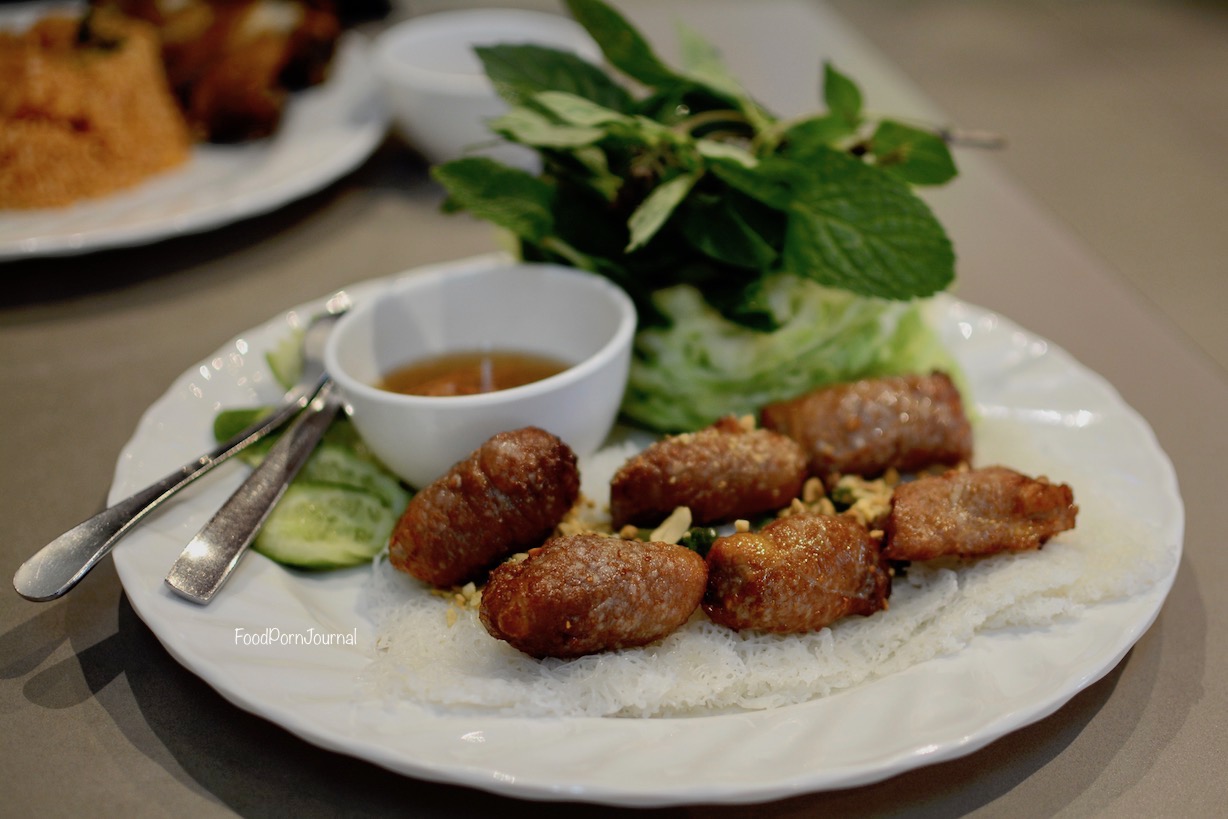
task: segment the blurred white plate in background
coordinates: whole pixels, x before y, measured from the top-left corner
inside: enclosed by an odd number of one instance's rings
[[[41,256],[80,254],[111,247],[139,245],[218,227],[269,211],[319,190],[359,166],[383,140],[388,121],[369,58],[369,46],[363,37],[352,33],[343,36],[327,82],[293,94],[277,133],[267,139],[239,145],[197,145],[186,165],[155,177],[138,186],[112,195],[63,208],[32,210],[0,210],[0,260]],[[0,9],[0,28],[23,28],[35,19],[34,11],[52,7],[38,4]]]

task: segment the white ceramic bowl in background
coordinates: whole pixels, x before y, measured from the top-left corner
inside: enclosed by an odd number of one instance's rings
[[[521,167],[532,166],[537,156],[529,149],[500,140],[487,129],[486,122],[508,110],[506,104],[498,97],[473,48],[480,45],[533,44],[569,51],[597,64],[602,59],[600,49],[579,23],[560,15],[516,9],[474,9],[422,15],[393,25],[378,36],[375,45],[375,65],[396,127],[433,165],[464,155],[486,155]]]
[[[383,291],[358,305],[338,323],[325,349],[325,366],[343,392],[355,427],[372,450],[394,471],[416,488],[431,482],[497,432],[533,425],[556,434],[581,457],[598,449],[613,427],[625,388],[636,321],[634,305],[621,289],[598,275],[560,266],[496,261],[487,256],[468,267],[418,271],[397,279]],[[520,387],[484,394],[444,397],[413,396],[386,391],[375,386],[388,372],[415,360],[443,354],[487,349],[543,354],[573,365],[557,375]]]

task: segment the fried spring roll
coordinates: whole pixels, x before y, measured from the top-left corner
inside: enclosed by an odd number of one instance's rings
[[[647,542],[590,534],[554,537],[520,562],[508,562],[494,570],[483,593],[478,616],[490,634],[535,657],[570,657],[649,644],[666,636],[682,625],[697,608],[704,593],[707,571],[702,557],[685,547],[665,543]]]
[[[868,615],[885,608],[892,583],[876,537],[850,516],[803,514],[778,519],[757,532],[738,533],[716,540],[708,554],[708,585],[702,607],[714,622],[738,630],[748,629],[776,633],[797,633],[818,630],[848,615]]]
[[[787,506],[800,492],[806,476],[805,455],[797,444],[785,436],[768,430],[749,428],[729,416],[700,431],[660,439],[629,460],[618,471],[611,481],[611,514],[614,525],[656,525],[680,505],[689,507],[695,523],[711,523],[750,517]]]
[[[578,499],[580,481],[576,456],[566,444],[552,434],[532,426],[495,435],[464,460],[412,498],[393,533],[388,556],[394,566],[425,582],[445,587],[476,579],[485,571],[511,554],[541,545]]]
[[[972,431],[958,391],[949,377],[941,372],[922,376],[911,375],[869,379],[821,388],[794,399],[768,405],[762,409],[762,426],[781,432],[799,443],[808,455],[810,474],[827,482],[841,474],[855,474],[873,478],[892,468],[906,473],[935,465],[953,465],[970,460],[972,453]]]
[[[952,470],[942,475],[925,477],[897,486],[893,498],[892,509],[885,523],[884,555],[893,560],[923,561],[943,556],[974,557],[1000,552],[1036,549],[1057,533],[1074,528],[1078,510],[1070,486],[1052,483],[1043,477],[1033,479],[1006,467],[994,466],[973,470]]]

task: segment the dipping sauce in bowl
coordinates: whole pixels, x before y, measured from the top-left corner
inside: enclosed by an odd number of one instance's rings
[[[412,271],[391,280],[381,291],[358,303],[336,326],[325,349],[325,366],[345,397],[350,418],[363,440],[386,465],[413,486],[421,489],[496,433],[535,425],[559,437],[581,458],[599,449],[614,424],[626,385],[636,321],[635,307],[625,292],[604,277],[564,266],[513,262],[502,256],[488,256]],[[466,391],[466,376],[454,357],[469,358],[475,354],[513,357],[512,370],[527,370],[525,357],[550,360],[553,373],[540,372],[527,382],[491,391]],[[386,378],[409,365],[415,394],[380,388]],[[441,361],[445,394],[418,394],[430,373]]]
[[[480,351],[444,354],[409,363],[393,370],[382,378],[378,386],[387,391],[410,395],[433,396],[453,396],[486,393],[522,386],[556,375],[569,367],[569,363],[551,356],[532,353],[499,351]]]

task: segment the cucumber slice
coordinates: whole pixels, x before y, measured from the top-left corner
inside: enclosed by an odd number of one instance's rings
[[[258,407],[222,410],[214,419],[213,428],[214,437],[219,443],[227,440],[272,411],[272,407],[261,406]]]
[[[298,382],[303,370],[303,364],[302,341],[305,334],[305,330],[300,329],[291,331],[281,338],[279,342],[265,354],[266,360],[274,377],[284,390],[288,390]]]
[[[249,426],[273,411],[273,407],[256,407],[238,409],[222,410],[214,419],[213,432],[215,440],[220,443],[228,440]],[[254,467],[260,463],[276,440],[276,434],[272,434],[253,444],[238,454],[239,459]]]
[[[278,562],[295,567],[314,569],[338,568],[367,562],[386,545],[394,527],[409,500],[410,492],[390,473],[377,463],[359,454],[348,442],[352,425],[339,418],[304,465],[263,526],[253,545],[256,550]]]
[[[334,447],[348,451],[353,457],[378,464],[378,460],[360,437],[347,416],[341,415],[332,423],[322,439],[320,447]],[[220,443],[227,440],[262,417],[273,411],[273,407],[258,407],[221,410],[214,420],[213,429],[214,439]],[[244,462],[254,467],[260,463],[281,433],[277,432],[252,445],[238,455]]]
[[[253,548],[277,562],[296,567],[314,569],[338,568],[367,562],[385,546],[412,493],[372,455],[347,418],[338,416],[270,515],[254,541]],[[219,441],[227,439],[271,410],[267,407],[224,410],[214,420],[214,435]],[[276,439],[276,433],[243,451],[239,456],[253,468],[261,462]]]
[[[402,510],[387,506],[376,496],[347,487],[296,480],[290,485],[253,542],[253,549],[280,563],[306,569],[332,569],[368,563],[385,546]]]
[[[307,483],[332,485],[358,490],[368,494],[399,514],[409,501],[410,494],[398,480],[376,463],[354,454],[353,449],[330,442],[326,440],[315,450],[298,474],[296,481]]]

